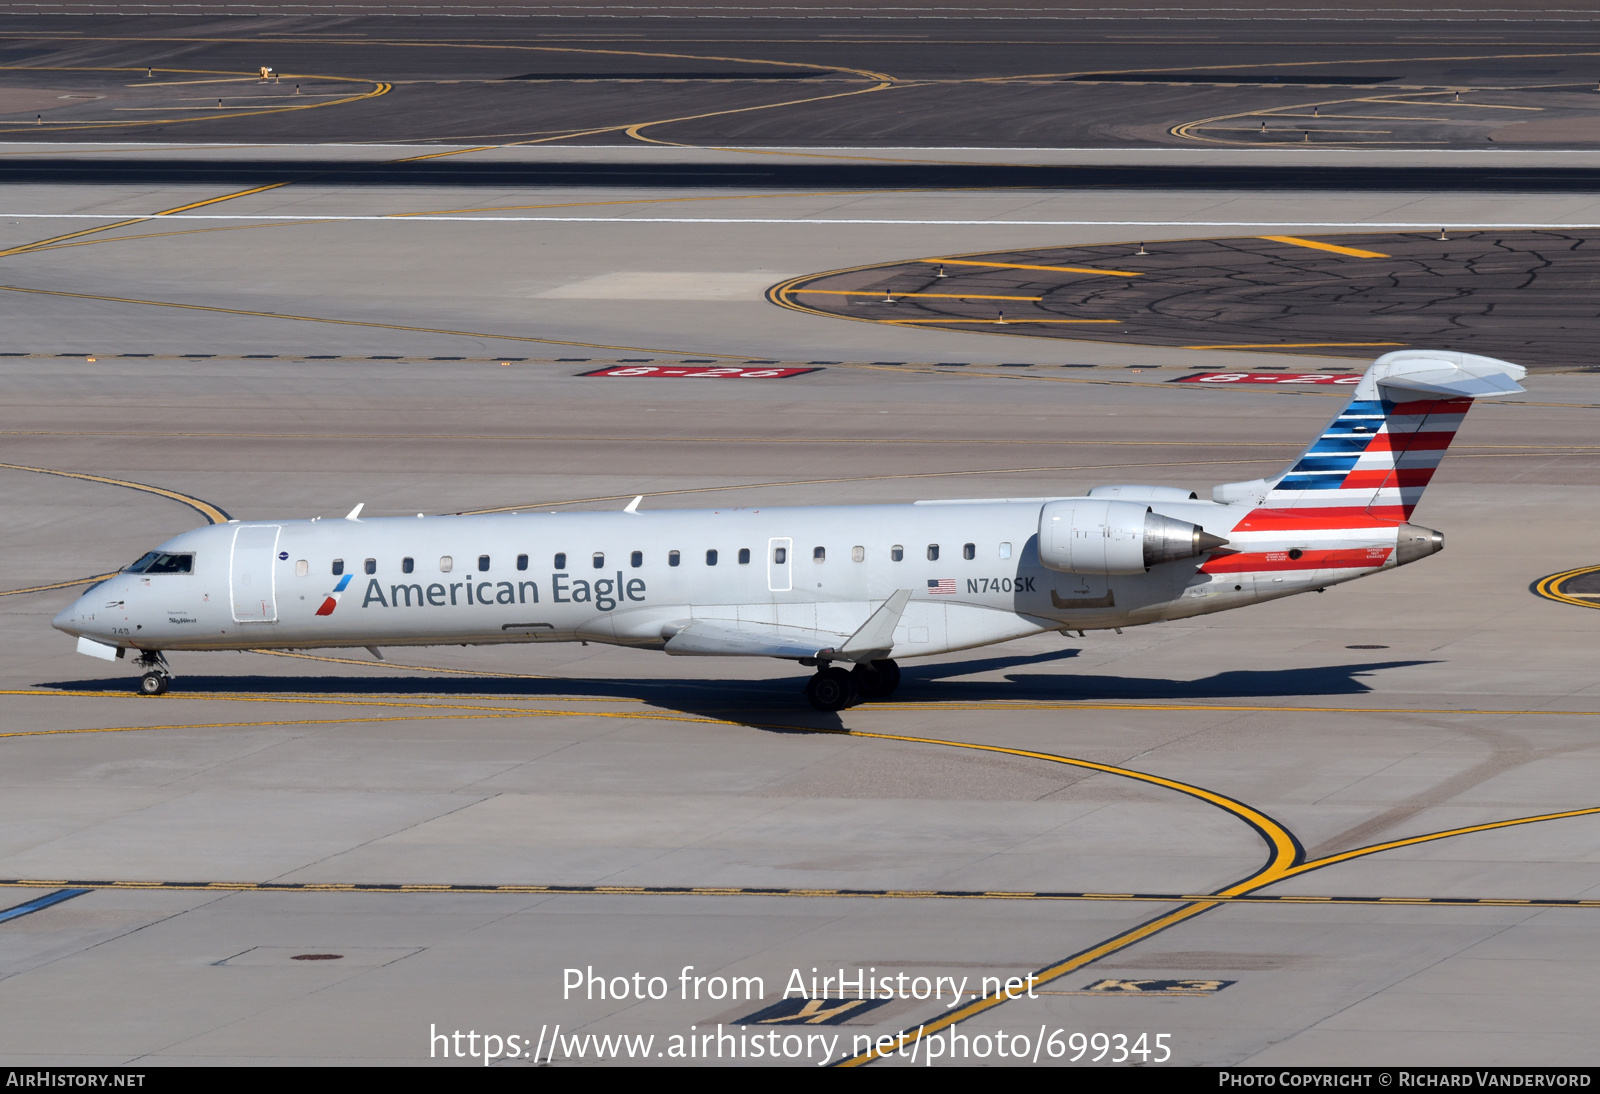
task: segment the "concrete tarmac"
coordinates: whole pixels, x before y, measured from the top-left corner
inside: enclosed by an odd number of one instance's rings
[[[750,1062],[757,1032],[788,1063],[849,1058],[878,1036],[936,1026],[951,995],[848,1008],[838,1025],[759,1025],[794,976],[887,975],[924,988],[1038,974],[1034,990],[916,1043],[974,1063],[1041,1063],[1094,1062],[1096,1032],[1177,1064],[1592,1063],[1600,850],[1591,615],[1529,592],[1543,575],[1594,563],[1599,382],[1587,372],[1535,374],[1527,395],[1474,409],[1414,518],[1448,537],[1443,554],[1352,585],[1207,618],[1112,633],[1043,637],[907,665],[898,696],[827,717],[802,706],[803,670],[782,662],[692,661],[592,645],[319,654],[190,654],[165,698],[135,697],[127,670],[79,656],[47,623],[79,587],[23,592],[112,570],[217,508],[237,518],[527,508],[681,507],[1064,494],[1115,481],[1207,487],[1269,473],[1294,456],[1340,404],[1331,391],[1168,383],[1214,364],[1319,371],[1321,358],[1092,345],[898,329],[781,311],[760,296],[779,277],[901,255],[1025,246],[1046,228],[971,220],[1046,219],[1051,246],[1128,239],[1127,219],[1152,238],[1196,234],[1189,220],[1242,218],[1282,235],[1338,220],[1581,220],[1587,199],[1363,195],[1316,202],[1181,192],[1162,199],[1005,194],[773,197],[769,223],[652,222],[637,214],[685,193],[641,193],[605,222],[327,220],[328,216],[594,201],[593,193],[369,193],[289,187],[205,208],[247,219],[146,223],[29,248],[85,226],[20,216],[156,212],[216,195],[103,187],[4,192],[9,351],[59,354],[0,363],[6,513],[0,567],[0,872],[12,905],[70,887],[89,891],[0,924],[0,1051],[10,1063],[461,1062],[492,1033],[511,1063],[596,1061],[594,1034],[655,1036],[632,1060],[670,1063],[675,1044]],[[838,360],[785,381],[584,377],[598,361]],[[611,977],[661,979],[662,999],[613,999]],[[759,977],[759,997],[730,999],[731,977]],[[566,983],[607,977],[606,999]]]

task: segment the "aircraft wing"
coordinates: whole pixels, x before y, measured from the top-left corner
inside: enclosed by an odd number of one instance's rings
[[[910,590],[898,590],[870,614],[860,628],[850,635],[750,621],[724,620],[695,621],[670,628],[664,648],[668,654],[714,656],[763,656],[794,659],[822,658],[854,662],[865,662],[888,656],[894,644],[893,633],[911,596]]]
[[[747,621],[717,620],[691,622],[680,627],[667,639],[664,649],[667,654],[713,656],[763,656],[794,659],[814,658],[843,644],[847,635]]]

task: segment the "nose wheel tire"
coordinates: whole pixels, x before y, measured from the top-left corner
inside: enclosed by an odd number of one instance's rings
[[[150,672],[143,675],[139,683],[139,691],[142,695],[157,696],[167,693],[170,681],[168,675],[158,672]]]
[[[894,660],[875,660],[869,664],[858,664],[851,673],[857,693],[863,699],[873,700],[887,698],[895,692],[900,682],[900,668]]]
[[[857,696],[854,680],[851,673],[839,668],[829,667],[817,672],[806,685],[806,697],[815,709],[825,712],[836,712],[844,709],[856,700]]]

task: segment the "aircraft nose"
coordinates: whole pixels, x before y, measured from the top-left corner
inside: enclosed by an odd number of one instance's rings
[[[78,601],[76,601],[55,616],[51,623],[54,628],[70,634],[78,634],[76,627],[78,619]]]

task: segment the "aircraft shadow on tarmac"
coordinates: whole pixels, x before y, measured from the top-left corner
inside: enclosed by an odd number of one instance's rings
[[[661,710],[761,725],[772,716],[802,720],[795,728],[837,729],[842,724],[837,716],[807,709],[798,679],[774,680],[515,678],[462,675],[414,676],[184,675],[177,678],[174,686],[187,692],[253,696],[389,696],[545,698],[573,697],[643,701]],[[1080,650],[1068,649],[1042,654],[906,666],[896,699],[925,703],[991,701],[1195,701],[1285,697],[1366,695],[1373,688],[1361,678],[1381,671],[1438,663],[1424,660],[1401,660],[1279,669],[1226,671],[1196,680],[1091,674],[1011,672],[1076,657]],[[133,692],[131,677],[45,682],[39,687],[59,690]],[[1004,672],[1004,678],[972,679],[977,674]]]

